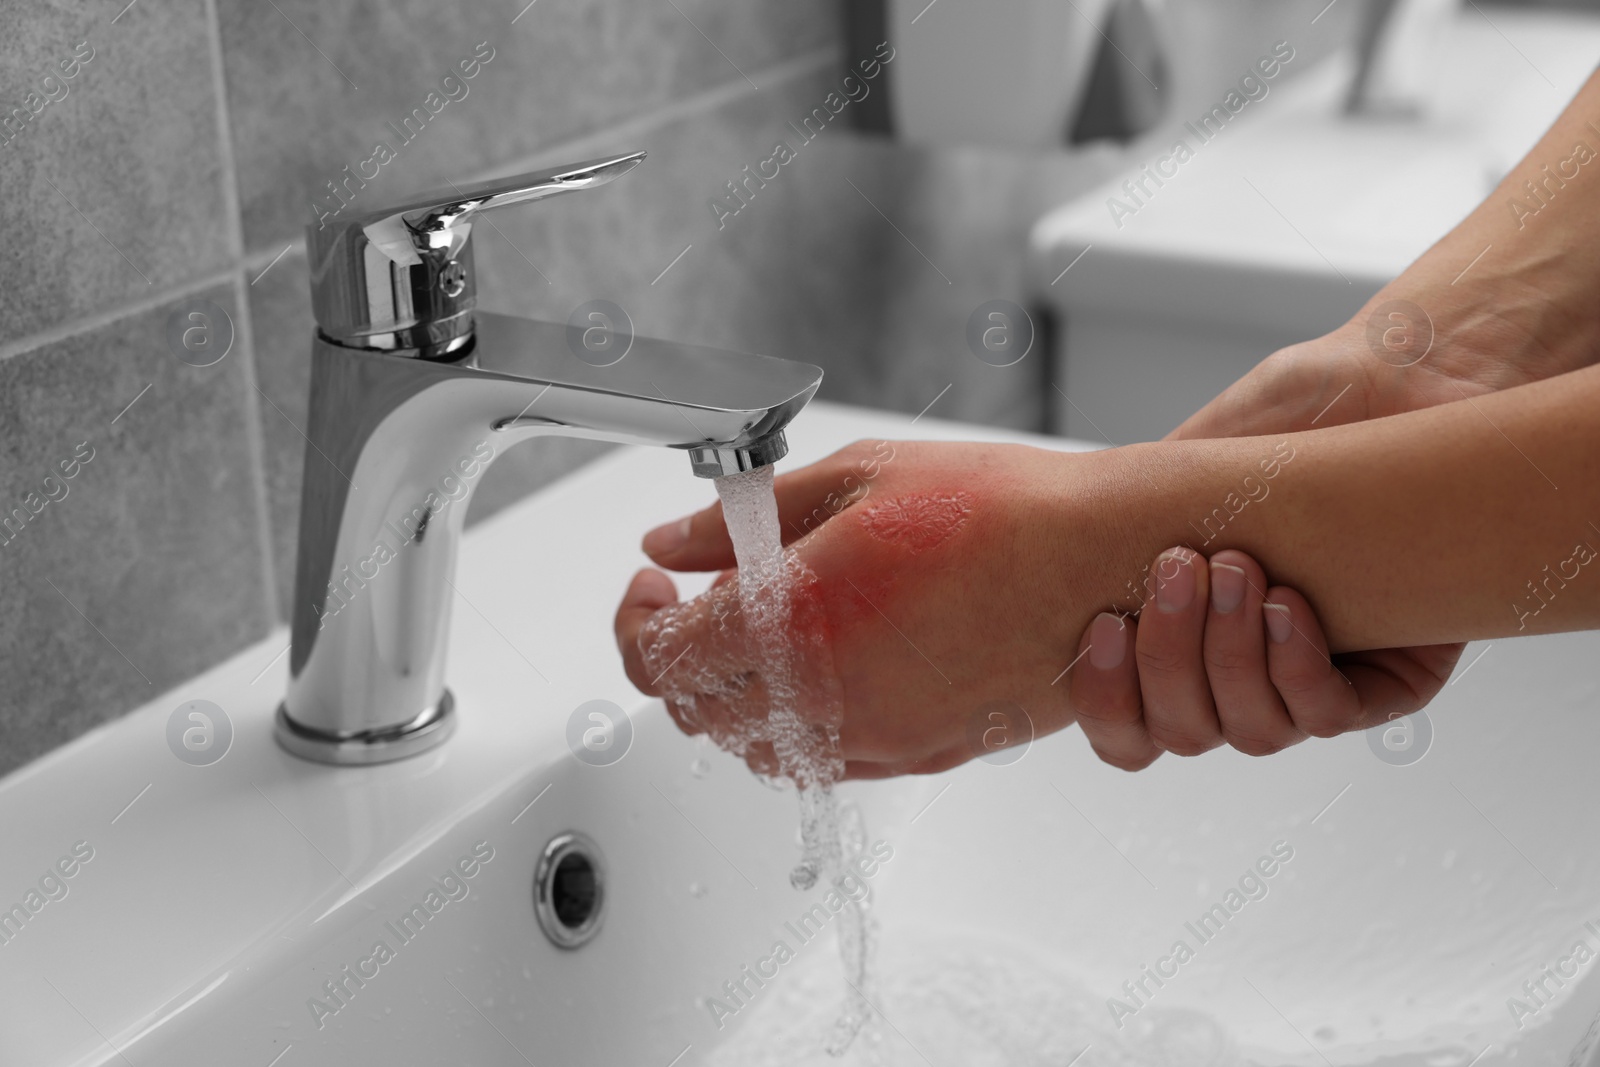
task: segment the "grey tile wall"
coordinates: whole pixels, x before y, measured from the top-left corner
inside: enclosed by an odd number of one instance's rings
[[[546,0],[528,7],[504,0],[357,2],[218,0],[246,239],[250,246],[294,239],[312,218],[311,199],[384,140],[396,155],[358,195],[379,200],[402,190],[429,187],[665,105],[836,41],[838,30],[831,0],[743,3],[732,0],[677,0],[653,4]],[[419,107],[429,118],[406,130],[403,121]],[[463,60],[475,74],[461,78]]]
[[[912,149],[854,134],[842,118],[809,140],[793,130],[838,82],[839,17],[833,0],[622,0],[429,3],[424,0],[193,0],[97,5],[92,16],[41,0],[16,0],[0,20],[0,118],[19,106],[25,116],[0,129],[0,221],[11,242],[0,275],[0,512],[24,511],[0,537],[0,671],[0,774],[117,715],[262,637],[283,619],[292,583],[311,329],[302,227],[338,204],[324,184],[360,170],[383,140],[395,157],[344,188],[354,203],[376,204],[438,185],[637,147],[651,153],[645,166],[603,190],[503,213],[475,239],[483,307],[556,319],[598,295],[624,305],[640,333],[811,360],[828,370],[823,396],[920,410],[947,386],[933,413],[1031,425],[1037,420],[1040,363],[1001,370],[977,362],[962,341],[966,316],[983,299],[1023,296],[1021,235],[1040,205],[1067,198],[1106,169],[1029,156]],[[493,467],[474,497],[469,522],[503,507],[603,450],[594,444],[550,439],[520,445]],[[168,326],[198,298],[220,306],[237,332],[226,358],[202,368],[176,358]],[[782,139],[796,154],[730,218],[710,206]],[[95,454],[66,480],[59,467],[85,441]],[[67,81],[60,62],[94,49]]]
[[[0,232],[7,234],[7,253],[0,261],[6,342],[162,293],[222,269],[230,256],[210,39],[205,0],[137,6],[112,25],[108,16],[45,0],[11,0],[0,20]]]
[[[166,322],[173,307],[161,303],[0,361],[0,507],[0,588],[5,590],[6,611],[0,613],[0,656],[8,683],[0,687],[0,768],[14,766],[165,690],[265,634],[272,620],[263,591],[262,543],[249,424],[254,400],[248,361],[237,349],[212,367],[189,367],[166,350]],[[195,293],[238,318],[233,287],[224,283]]]

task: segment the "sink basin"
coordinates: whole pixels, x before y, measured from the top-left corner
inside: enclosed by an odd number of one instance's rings
[[[664,450],[620,450],[472,530],[461,558],[448,674],[462,713],[458,735],[435,752],[377,767],[335,768],[294,760],[273,743],[270,718],[285,685],[284,633],[0,781],[0,907],[22,906],[26,919],[0,920],[0,1061],[31,1066],[571,1065],[757,1063],[749,1048],[782,1049],[768,1037],[812,1040],[843,998],[832,937],[802,942],[790,929],[823,895],[788,887],[797,851],[795,797],[758,784],[739,763],[678,734],[657,704],[633,695],[610,644],[610,612],[638,560],[638,531],[707,502],[710,492]],[[1267,761],[1220,752],[1127,775],[1098,763],[1074,729],[1037,742],[1008,767],[976,763],[941,776],[841,788],[891,854],[871,875],[881,951],[872,1044],[889,1064],[968,1064],[959,1049],[992,1046],[983,1018],[946,1009],[940,996],[985,997],[999,1035],[1029,1023],[1054,1058],[1015,1049],[992,1063],[1080,1063],[1443,1064],[1566,1063],[1600,1007],[1589,963],[1516,1026],[1506,1003],[1581,940],[1600,947],[1600,859],[1575,842],[1600,836],[1588,754],[1600,748],[1597,686],[1582,673],[1600,652],[1595,634],[1476,645],[1431,712],[1432,749],[1409,766],[1380,758],[1366,734],[1307,744]],[[605,901],[599,935],[578,949],[559,948],[542,934],[532,901],[536,867],[548,841],[571,830],[588,835],[605,861]],[[977,438],[1082,445],[817,403],[794,424],[792,467],[860,437]],[[627,707],[635,735],[625,758],[606,767],[578,762],[565,742],[568,716],[591,699]],[[222,708],[233,730],[225,756],[205,766],[177,758],[168,719],[200,699]],[[1203,945],[1189,929],[1276,848],[1293,853]],[[1195,952],[1118,1027],[1108,1002],[1187,936]],[[795,957],[730,1017],[719,1018],[711,1002],[785,938]],[[1151,1058],[1175,1040],[1188,1055]]]

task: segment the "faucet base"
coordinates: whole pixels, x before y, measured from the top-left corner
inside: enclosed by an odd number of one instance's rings
[[[381,728],[344,734],[333,734],[304,726],[290,718],[285,705],[280,705],[275,718],[275,736],[279,745],[293,755],[323,763],[341,765],[365,765],[394,761],[422,753],[444,742],[453,734],[456,724],[453,694],[447,689],[438,703],[410,721]]]

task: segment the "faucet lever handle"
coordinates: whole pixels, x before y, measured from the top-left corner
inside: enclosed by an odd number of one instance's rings
[[[499,179],[493,179],[462,187],[451,183],[449,191],[441,190],[396,207],[385,209],[359,220],[369,241],[397,263],[417,263],[423,253],[440,249],[453,256],[470,233],[470,224],[479,212],[603,185],[635,168],[646,156],[642,151],[564,165]]]
[[[405,202],[331,222],[323,217],[307,228],[313,310],[322,335],[342,346],[408,352],[429,356],[457,351],[470,340],[476,289],[472,270],[471,223],[482,211],[596,187],[625,174],[645,158],[645,152],[631,152],[542,170],[438,191]]]

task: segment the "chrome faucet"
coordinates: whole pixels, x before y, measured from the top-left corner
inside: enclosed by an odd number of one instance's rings
[[[555,434],[683,449],[698,477],[715,477],[774,463],[788,451],[783,429],[815,393],[823,372],[812,365],[621,335],[603,312],[566,326],[477,311],[470,227],[480,211],[602,185],[636,167],[645,154],[632,153],[444,191],[405,204],[307,228],[313,305],[316,320],[291,640],[291,681],[276,720],[276,737],[288,752],[322,762],[359,765],[418,754],[446,740],[455,726],[454,700],[443,679],[456,555],[468,499],[477,476],[506,446],[532,436]]]

